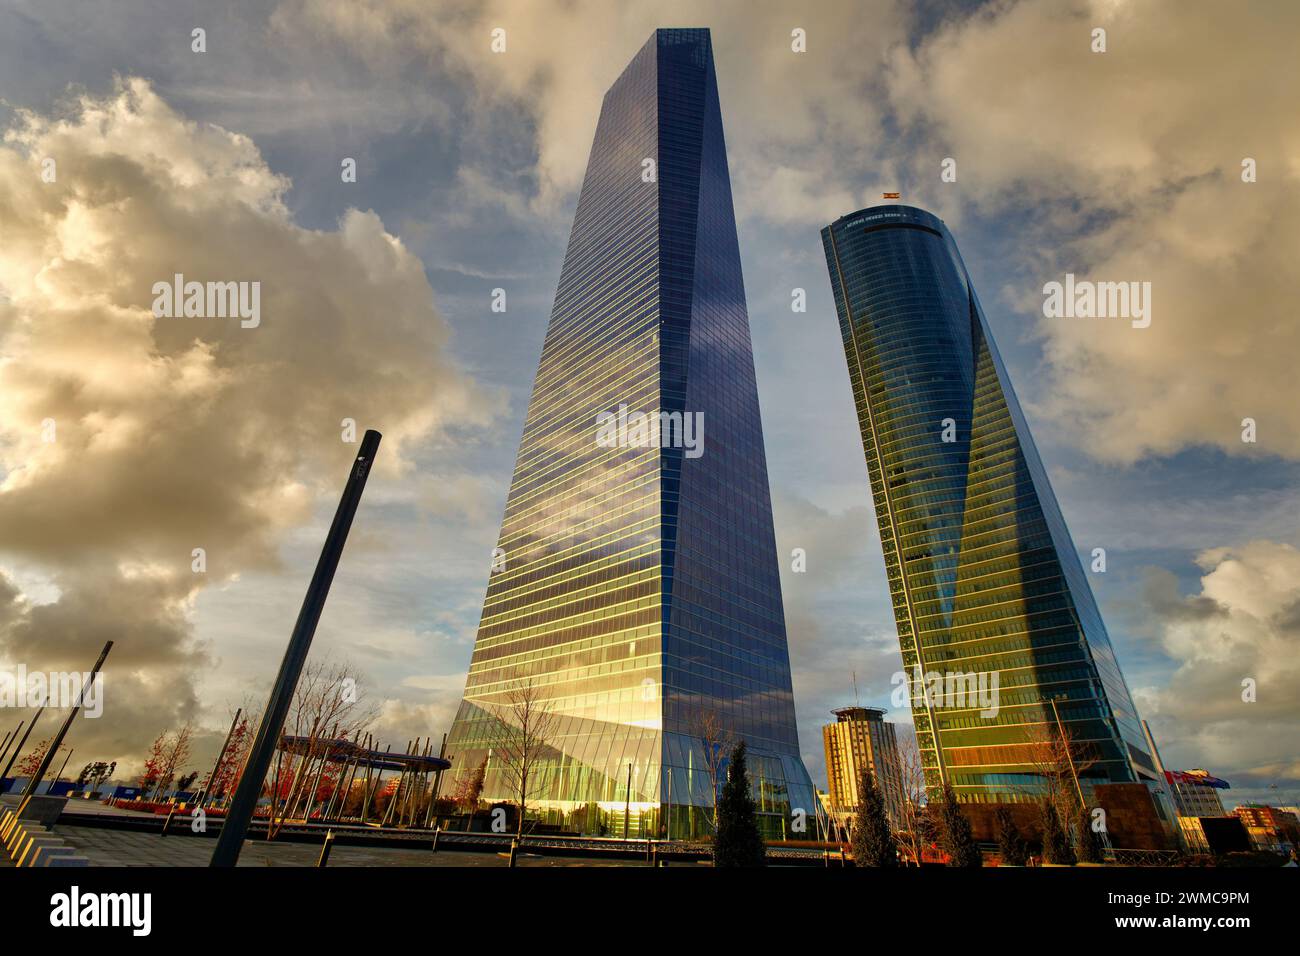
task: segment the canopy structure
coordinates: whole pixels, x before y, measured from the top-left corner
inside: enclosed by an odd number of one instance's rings
[[[368,749],[353,741],[343,738],[328,740],[299,736],[284,735],[278,748],[283,752],[304,756],[310,755],[318,759],[324,751],[324,759],[332,763],[351,763],[355,760],[358,767],[381,771],[387,770],[414,773],[424,773],[444,771],[451,767],[451,761],[436,756],[428,755],[395,753]]]

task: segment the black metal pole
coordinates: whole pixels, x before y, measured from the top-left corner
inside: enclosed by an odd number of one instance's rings
[[[19,811],[19,816],[46,773],[64,740],[83,704],[88,688],[94,684],[105,660],[113,647],[113,641],[109,640],[105,644],[97,661],[90,674],[90,679],[82,686],[77,702],[73,707],[47,750],[37,770],[27,785]]]
[[[16,744],[19,733],[21,733],[26,722],[25,720],[21,720],[12,733],[6,737],[6,742],[2,750],[0,748],[0,760],[4,760],[9,750],[10,745]]]
[[[431,795],[429,811],[425,826],[427,827],[431,826],[435,817],[436,800],[438,799],[443,771],[440,769],[435,772]],[[442,760],[445,756],[447,733],[444,732],[442,739],[438,756]]]
[[[223,763],[225,756],[241,715],[242,715],[242,708],[238,708],[212,771],[209,776],[196,803],[197,807],[202,808],[205,804],[210,795],[213,782]]]
[[[43,704],[38,710],[28,725],[26,730],[8,761],[3,772],[0,772],[0,785],[2,785],[4,779],[8,778],[10,770],[26,743],[35,724],[40,718],[44,710],[46,705]]]
[[[280,735],[345,543],[381,439],[380,432],[367,429],[350,473],[260,723],[245,770],[226,815],[210,863],[214,868],[235,866]]]
[[[47,789],[47,794],[52,789],[53,785],[58,783],[74,751],[73,749],[69,749],[64,762],[51,784],[51,788]]]
[[[10,746],[17,744],[19,735],[22,731],[26,723],[25,719],[20,721],[15,730],[10,734],[6,736],[6,741],[2,749],[0,749],[0,761],[4,760],[8,754]],[[8,775],[6,774],[0,774],[0,779]]]

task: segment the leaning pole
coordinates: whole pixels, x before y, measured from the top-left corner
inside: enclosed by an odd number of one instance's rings
[[[208,799],[217,774],[224,763],[226,754],[242,713],[242,708],[238,708],[233,718],[228,734],[218,755],[217,760],[203,787],[196,804],[200,808],[206,805]]]
[[[98,659],[89,675],[89,679],[82,686],[76,703],[73,707],[47,749],[37,769],[30,779],[24,792],[18,812],[20,817],[43,779],[85,701],[88,689],[95,685],[100,671],[114,644],[110,639],[105,644]]]
[[[268,702],[265,708],[241,778],[227,812],[209,865],[213,867],[232,867],[236,864],[279,738],[352,522],[381,438],[380,432],[367,429],[353,465],[284,656]]]
[[[40,718],[48,703],[43,703],[32,719],[9,759],[4,769],[0,774],[0,787],[7,778],[14,763],[20,755],[35,724]]]

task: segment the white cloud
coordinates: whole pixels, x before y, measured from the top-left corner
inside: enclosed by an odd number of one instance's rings
[[[1241,789],[1259,789],[1276,780],[1300,778],[1300,760],[1295,753],[1295,741],[1300,738],[1300,701],[1295,690],[1300,684],[1300,551],[1291,545],[1257,539],[1240,546],[1210,549],[1197,556],[1203,572],[1198,594],[1180,595],[1174,578],[1166,572],[1154,572],[1147,583],[1147,606],[1155,622],[1160,648],[1177,666],[1167,686],[1135,689],[1139,708],[1152,724],[1166,764],[1176,769],[1181,764],[1203,765]],[[1243,680],[1255,682],[1257,701],[1243,702]]]
[[[590,0],[560,4],[521,3],[516,0],[442,4],[439,16],[431,16],[422,0],[371,0],[341,4],[333,0],[288,0],[273,17],[277,29],[294,36],[327,37],[382,71],[396,59],[420,58],[468,77],[484,112],[519,107],[534,127],[536,192],[531,198],[533,214],[554,213],[580,186],[604,93],[656,28],[667,26],[711,27],[738,207],[776,222],[822,223],[843,213],[854,200],[845,186],[862,169],[862,156],[882,138],[880,123],[886,102],[879,69],[890,46],[902,41],[907,18],[902,4],[878,4],[867,17],[854,3],[734,5],[709,8],[688,0],[674,0],[653,4],[619,4]],[[807,32],[807,53],[793,53],[791,31],[797,27]],[[491,30],[506,30],[506,52],[491,52]]]
[[[1123,463],[1206,444],[1237,455],[1257,452],[1300,457],[1300,408],[1285,387],[1300,341],[1293,303],[1299,277],[1294,252],[1300,243],[1300,118],[1294,109],[1291,60],[1300,7],[1256,4],[1234,12],[1228,32],[1223,21],[1188,3],[1079,4],[1067,10],[1047,0],[992,5],[951,21],[913,50],[896,47],[891,58],[891,99],[901,123],[934,153],[957,158],[960,180],[949,187],[923,176],[918,197],[937,206],[954,201],[1023,222],[1016,250],[1023,290],[1017,304],[1035,316],[1050,374],[1036,394],[1045,412],[1100,459]],[[1041,286],[1070,272],[1094,280],[1152,282],[1152,326],[1133,330],[1127,321],[1041,319]],[[1108,29],[1108,53],[1089,52],[1090,30],[1096,25]],[[1244,445],[1239,434],[1245,416],[1258,420],[1259,444]],[[1242,183],[1240,162],[1247,156],[1259,162],[1259,182]]]
[[[142,80],[125,78],[109,96],[83,95],[55,118],[20,112],[0,149],[0,203],[6,226],[0,261],[0,547],[13,565],[46,573],[57,598],[37,604],[4,578],[10,612],[0,626],[0,659],[38,669],[88,667],[105,638],[117,641],[108,665],[107,720],[87,726],[121,763],[139,757],[131,751],[199,708],[197,689],[218,656],[193,638],[194,598],[206,582],[227,583],[242,571],[275,569],[286,534],[309,520],[318,497],[332,497],[357,447],[339,440],[343,417],[386,433],[371,485],[397,480],[416,447],[491,421],[500,405],[459,371],[445,352],[448,335],[419,262],[372,212],[346,211],[336,230],[314,231],[296,226],[282,201],[290,182],[271,170],[247,136],[185,119]],[[262,325],[244,330],[236,319],[154,318],[152,285],[179,273],[200,281],[260,281]],[[191,550],[206,549],[207,574],[191,571]],[[43,181],[41,160],[56,160],[56,180]],[[55,442],[46,442],[45,420],[55,422]]]

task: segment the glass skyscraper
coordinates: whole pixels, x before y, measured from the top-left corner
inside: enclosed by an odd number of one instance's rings
[[[795,813],[814,814],[814,793],[799,754],[766,464],[717,86],[708,30],[657,30],[605,95],[548,328],[499,537],[500,564],[490,578],[465,692],[446,747],[460,777],[487,759],[485,800],[514,800],[494,746],[511,735],[509,696],[525,683],[535,686],[556,722],[530,803],[549,822],[581,832],[621,834],[626,811],[631,835],[700,832],[714,801],[702,730],[715,722],[731,740],[745,739],[763,825],[779,835]],[[621,413],[696,425],[693,448],[678,429],[665,427],[657,440],[598,440],[598,418]]]
[[[952,784],[960,800],[1001,802],[1031,798],[1042,789],[1042,743],[1064,732],[1089,759],[1079,769],[1081,785],[1157,781],[1156,768],[1092,592],[956,244],[942,220],[918,208],[891,204],[861,210],[836,221],[821,231],[855,399],[905,670],[923,682],[909,681],[914,720],[928,785]],[[977,706],[953,707],[953,698],[926,693],[929,677],[956,674],[998,674],[1000,702],[995,717]]]

